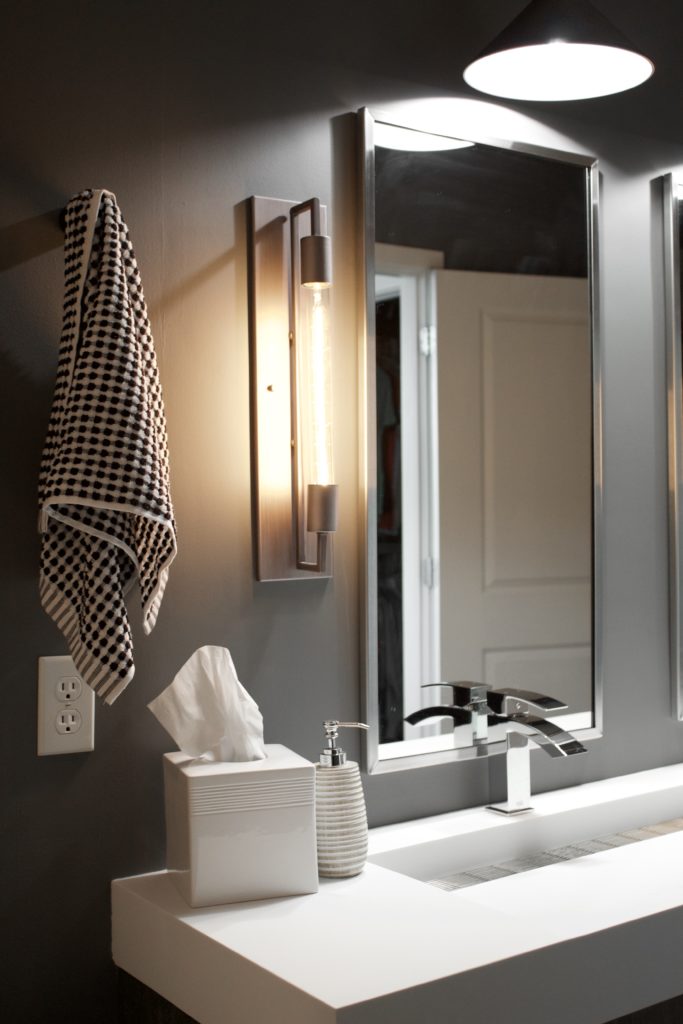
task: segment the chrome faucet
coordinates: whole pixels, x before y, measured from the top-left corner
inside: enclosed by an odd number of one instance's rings
[[[564,757],[586,752],[586,748],[571,734],[546,718],[550,714],[567,709],[567,704],[558,699],[531,691],[509,688],[494,690],[485,684],[469,682],[426,684],[426,686],[450,686],[454,702],[450,705],[438,705],[418,709],[404,719],[413,725],[434,717],[451,717],[455,724],[471,724],[474,745],[488,743],[488,726],[507,723],[512,727],[507,730],[506,749],[507,800],[502,804],[489,805],[489,809],[508,814],[522,813],[531,809],[530,794],[530,766],[529,737],[551,757]]]
[[[531,809],[530,792],[530,766],[529,737],[551,757],[564,757],[586,752],[586,748],[571,734],[545,718],[546,714],[566,709],[567,705],[557,699],[525,690],[507,689],[489,692],[488,701],[494,713],[489,719],[490,724],[509,723],[514,727],[507,731],[506,767],[507,789],[507,800],[501,804],[489,805],[489,809],[506,814],[517,814]]]

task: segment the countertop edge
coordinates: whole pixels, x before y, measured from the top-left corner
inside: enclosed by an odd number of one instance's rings
[[[195,928],[181,918],[122,884],[126,879],[112,882],[112,956],[114,963],[202,1024],[227,1024],[228,1019],[252,1022],[296,1021],[302,1024],[333,1024],[336,1020],[335,1011],[316,998]],[[277,1016],[273,1016],[273,1005],[281,1008]]]

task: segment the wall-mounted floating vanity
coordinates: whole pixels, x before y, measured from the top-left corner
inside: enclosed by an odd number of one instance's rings
[[[372,830],[370,864],[354,880],[324,880],[316,895],[193,910],[183,902],[165,871],[113,882],[113,954],[115,963],[203,1024],[245,1021],[254,1024],[367,1024],[376,1023],[485,1024],[493,1020],[531,1024],[600,1024],[680,994],[683,984],[680,965],[680,937],[683,921],[683,832],[675,831],[448,893],[421,881],[546,850],[683,816],[683,766],[671,766],[536,796],[534,812],[515,818],[498,817],[482,807]]]

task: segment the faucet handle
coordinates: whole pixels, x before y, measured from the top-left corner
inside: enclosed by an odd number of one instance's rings
[[[490,688],[487,684],[469,681],[459,681],[457,682],[446,682],[427,684],[423,684],[421,688],[425,688],[437,686],[450,687],[452,691],[454,704],[460,707],[471,707],[474,705],[486,705]]]
[[[544,716],[560,710],[565,710],[569,707],[565,702],[549,696],[532,691],[512,688],[507,688],[498,690],[491,690],[488,695],[488,703],[495,714],[511,717],[530,715],[537,715]]]

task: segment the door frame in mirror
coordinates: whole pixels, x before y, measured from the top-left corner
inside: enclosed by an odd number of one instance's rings
[[[678,491],[683,485],[683,372],[681,310],[681,265],[679,209],[679,186],[672,173],[660,177],[663,209],[664,278],[667,355],[668,482],[670,655],[672,714],[679,721],[683,721],[683,577],[682,521],[683,509]]]
[[[377,582],[377,544],[375,526],[377,515],[377,472],[374,421],[375,398],[375,268],[372,256],[375,242],[375,174],[374,129],[376,121],[418,131],[425,130],[415,122],[363,108],[358,113],[360,177],[358,230],[360,279],[359,296],[359,504],[361,547],[361,694],[362,718],[371,727],[364,735],[362,769],[370,774],[379,774],[504,753],[506,742],[492,742],[485,748],[472,746],[405,755],[379,760],[379,741]],[[599,277],[598,266],[599,174],[596,158],[488,137],[476,137],[468,132],[467,141],[580,165],[586,168],[586,200],[592,352],[593,468],[593,522],[592,526],[593,566],[592,595],[593,720],[591,727],[573,730],[582,742],[602,736],[603,702],[602,612],[603,604],[603,434],[602,355],[599,324]],[[429,134],[438,134],[430,124]],[[455,137],[447,130],[442,135]]]

